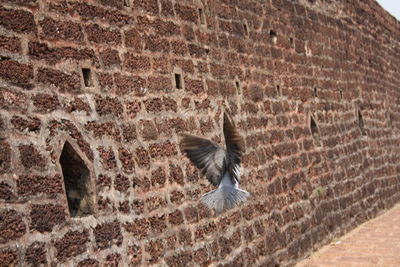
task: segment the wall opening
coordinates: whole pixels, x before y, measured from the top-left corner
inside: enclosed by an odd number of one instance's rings
[[[318,97],[318,93],[317,88],[314,88],[313,91],[313,95],[314,97]]]
[[[365,131],[365,126],[362,114],[360,110],[358,110],[358,125],[360,129],[361,133],[363,136],[367,136],[366,129]]]
[[[282,96],[282,92],[280,86],[281,85],[276,85],[276,92],[278,97]]]
[[[181,89],[183,88],[182,81],[182,75],[178,73],[176,73],[174,74],[175,80],[175,86],[177,89]]]
[[[89,68],[82,68],[82,71],[84,83],[85,87],[92,87],[93,85],[93,83],[91,71]]]
[[[123,0],[123,3],[124,7],[130,7],[130,0]]]
[[[69,210],[71,217],[80,217],[89,215],[93,213],[93,202],[92,197],[90,191],[90,172],[82,158],[78,154],[74,149],[70,143],[66,142],[65,141],[60,158],[60,164],[62,168],[63,175]]]
[[[249,35],[249,30],[247,24],[247,23],[245,20],[243,23],[243,27],[245,35],[247,38]]]
[[[203,10],[204,9],[200,8],[198,10],[199,13],[200,25],[205,25],[206,23],[205,15]]]
[[[387,112],[387,116],[386,114],[387,120],[387,127],[390,127],[388,128],[393,129],[393,126],[391,113]]]
[[[290,45],[293,49],[294,44],[294,40],[293,37],[290,37],[289,40]]]
[[[238,95],[239,93],[240,95],[241,90],[240,89],[240,82],[239,81],[235,81],[235,87]]]
[[[343,90],[338,91],[340,92],[340,98],[342,101],[343,97]]]
[[[310,127],[313,139],[314,139],[314,143],[317,147],[321,147],[321,143],[319,131],[316,123],[313,117],[311,115],[310,120]]]
[[[270,30],[269,36],[270,34],[270,39],[274,45],[275,44],[277,43],[277,34],[274,30]]]

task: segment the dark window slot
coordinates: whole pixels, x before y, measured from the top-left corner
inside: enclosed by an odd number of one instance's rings
[[[175,80],[175,85],[177,89],[182,89],[182,76],[180,74],[176,73],[174,74]]]
[[[387,113],[387,123],[389,128],[393,129],[392,117],[390,113]]]
[[[249,32],[247,24],[244,22],[243,25],[244,32],[247,37],[249,34]]]
[[[240,94],[240,82],[239,81],[235,81],[235,85],[237,93]]]
[[[204,12],[202,8],[199,8],[198,11],[199,11],[199,15],[200,23],[201,25],[205,25],[206,23],[205,16]]]
[[[313,95],[314,97],[318,97],[318,95],[317,88],[314,88],[313,91]]]
[[[84,82],[85,87],[92,87],[93,85],[91,70],[88,68],[83,68],[82,71]]]
[[[366,129],[365,131],[365,126],[362,114],[361,115],[361,111],[358,111],[358,125],[360,129],[361,133],[363,136],[367,136]]]
[[[312,116],[310,120],[310,125],[311,131],[314,141],[314,142],[317,147],[321,147],[321,144],[319,131],[316,123]]]
[[[270,30],[269,36],[270,34],[270,40],[273,41],[271,42],[275,44],[277,41],[277,34],[274,30]]]

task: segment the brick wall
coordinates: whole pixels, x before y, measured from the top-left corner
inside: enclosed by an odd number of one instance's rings
[[[396,203],[400,197],[400,44],[400,24],[373,1],[271,0],[264,1],[90,0],[3,0],[0,11],[0,265],[70,264],[79,266],[156,265],[184,266],[193,265],[250,266],[291,265],[309,253]],[[229,109],[247,143],[243,164],[242,187],[253,194],[249,202],[217,217],[199,203],[199,197],[212,188],[208,183],[180,152],[178,133],[183,132],[207,136],[220,143],[223,109]],[[81,185],[68,191],[68,196],[85,196],[74,212],[91,216],[75,216],[69,208],[66,191],[73,177],[80,177]],[[177,87],[179,76],[183,79]]]

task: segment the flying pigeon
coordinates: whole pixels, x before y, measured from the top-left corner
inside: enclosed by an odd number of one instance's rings
[[[245,201],[250,195],[248,192],[239,188],[241,155],[244,151],[244,141],[237,131],[233,122],[229,115],[225,111],[224,115],[223,130],[225,139],[226,149],[224,149],[213,141],[188,134],[182,134],[180,145],[181,149],[196,167],[200,169],[207,178],[209,182],[218,188],[201,196],[201,202],[211,209],[215,209],[216,213],[219,214],[234,207],[240,203]]]

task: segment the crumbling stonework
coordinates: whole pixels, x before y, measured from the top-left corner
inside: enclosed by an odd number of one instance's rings
[[[158,265],[181,266],[257,266],[291,265],[329,241],[371,218],[400,200],[400,24],[373,1],[277,0],[203,0],[28,0],[3,0],[0,9],[0,266],[52,265],[97,266]],[[246,142],[241,186],[252,194],[250,201],[218,217],[199,203],[199,197],[213,188],[180,152],[178,134],[184,132],[208,137],[220,143],[222,115],[225,109],[229,110]],[[75,170],[90,193],[83,198],[77,193],[65,194],[72,177],[65,184],[63,169],[74,168],[69,160],[59,160],[66,141],[70,145],[70,156],[79,158],[85,171]],[[70,214],[67,198],[75,204],[91,212]]]

